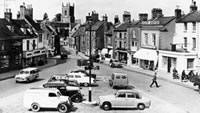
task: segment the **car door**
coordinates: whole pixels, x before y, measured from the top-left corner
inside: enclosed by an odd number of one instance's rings
[[[137,107],[137,105],[136,94],[132,92],[127,92],[126,95],[127,99],[126,97],[126,103],[127,105],[126,106],[131,108],[136,107]]]
[[[116,97],[112,103],[112,106],[115,107],[123,108],[126,107],[126,103],[125,99],[126,101],[126,96],[125,92],[119,92],[116,96]]]
[[[49,108],[53,108],[57,107],[59,99],[58,100],[58,95],[54,92],[49,92],[48,97],[48,99],[46,101],[46,106]]]

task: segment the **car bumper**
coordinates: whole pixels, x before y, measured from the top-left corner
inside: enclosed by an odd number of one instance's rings
[[[20,77],[14,79],[18,82],[24,82],[28,80],[25,78],[18,78]]]

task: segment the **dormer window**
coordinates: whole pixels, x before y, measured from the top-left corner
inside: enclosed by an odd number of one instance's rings
[[[31,29],[30,28],[26,29],[28,30],[30,34],[33,34]]]
[[[26,34],[26,29],[24,28],[20,28],[21,31],[25,34]]]
[[[14,27],[10,25],[7,25],[7,28],[12,32],[14,32]]]

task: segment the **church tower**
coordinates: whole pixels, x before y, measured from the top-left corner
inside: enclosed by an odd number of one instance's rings
[[[66,4],[65,6],[62,2],[62,14],[61,19],[62,17],[61,21],[65,23],[75,23],[74,10],[74,3],[72,7],[70,4],[71,3],[66,3]]]

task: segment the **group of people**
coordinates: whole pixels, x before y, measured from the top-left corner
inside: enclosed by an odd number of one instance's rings
[[[191,70],[187,75],[185,71],[186,70],[183,70],[181,76],[181,81],[187,80],[191,81],[192,78],[197,75],[198,77],[198,73],[194,74],[193,70]],[[175,67],[173,70],[173,78],[175,79],[179,79],[178,72]]]

